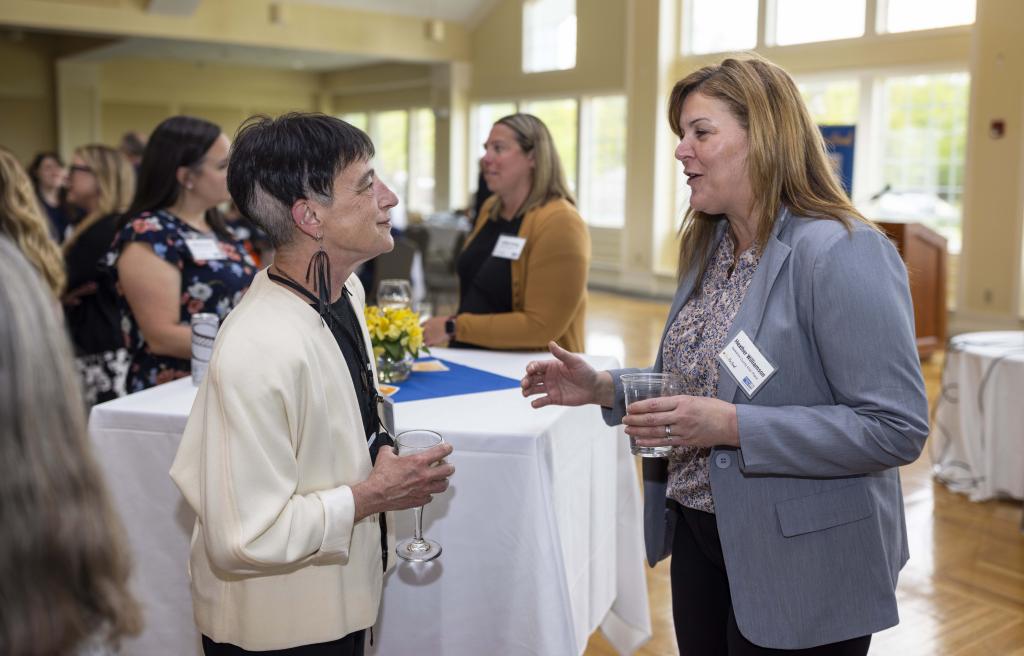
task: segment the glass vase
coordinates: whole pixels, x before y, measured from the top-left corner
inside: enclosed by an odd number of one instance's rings
[[[405,381],[410,376],[414,359],[411,353],[405,352],[401,359],[393,359],[387,352],[377,357],[377,367],[378,379],[380,383],[395,384]]]

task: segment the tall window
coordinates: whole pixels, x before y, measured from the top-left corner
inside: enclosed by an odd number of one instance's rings
[[[882,31],[893,32],[902,32],[970,24],[975,22],[976,0],[887,0],[884,4],[884,19],[882,23]]]
[[[969,91],[969,76],[966,72],[887,78],[882,84],[882,125],[884,129],[881,163],[886,193],[877,200],[882,204],[879,214],[918,220],[928,225],[947,238],[951,252],[959,252],[960,229]]]
[[[557,150],[571,190],[575,193],[577,189],[576,179],[577,175],[577,143],[578,107],[576,99],[560,99],[522,102],[520,111],[532,114],[544,122],[551,134]]]
[[[408,206],[409,157],[408,126],[409,112],[405,110],[394,110],[374,113],[371,122],[371,137],[376,149],[375,166],[378,176],[399,195],[400,202]]]
[[[435,149],[435,119],[433,110],[425,108],[413,110],[410,114],[409,146],[410,162],[410,177],[408,193],[408,210],[429,214],[434,211],[435,173],[434,169]]]
[[[819,0],[776,0],[775,29],[773,43],[777,45],[785,45],[833,40],[858,37],[864,35],[866,0],[830,0],[826,3]]]
[[[855,80],[842,79],[836,80],[802,82],[798,84],[801,93],[816,124],[821,125],[850,125],[858,123],[859,83]]]
[[[369,128],[368,115],[364,112],[351,112],[349,113],[344,113],[338,117],[343,120],[360,129],[367,133]]]
[[[682,16],[683,49],[686,54],[699,54],[752,49],[757,45],[758,18],[758,0],[687,0],[684,4]]]
[[[620,95],[594,97],[584,104],[583,121],[581,127],[581,140],[579,209],[585,220],[592,226],[620,228],[624,225],[625,203],[626,151],[626,98]]]
[[[522,18],[522,70],[526,73],[573,69],[576,65],[576,40],[577,42],[576,0],[524,0]]]

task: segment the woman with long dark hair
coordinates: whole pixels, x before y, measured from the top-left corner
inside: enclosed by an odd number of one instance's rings
[[[230,232],[216,206],[229,199],[226,180],[230,142],[217,125],[196,117],[178,116],[164,120],[151,134],[139,168],[135,196],[124,218],[108,259],[122,299],[122,327],[132,359],[126,387],[131,393],[190,374],[191,338],[189,322],[194,313],[216,313],[222,320],[240,299],[255,274],[255,265],[243,246]]]

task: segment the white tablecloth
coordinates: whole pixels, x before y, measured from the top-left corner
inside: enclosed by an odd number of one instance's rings
[[[439,431],[456,449],[450,461],[458,468],[447,493],[436,496],[424,513],[424,533],[442,544],[444,552],[436,562],[424,564],[401,563],[385,580],[384,598],[370,653],[382,656],[516,654],[563,656],[582,653],[591,632],[599,626],[621,653],[631,653],[651,636],[644,570],[640,495],[634,462],[620,429],[606,428],[596,407],[532,409],[517,389],[499,391],[397,404],[395,412],[396,429],[427,428]],[[135,588],[144,605],[146,628],[142,637],[126,642],[124,654],[199,654],[186,572],[193,516],[167,474],[196,392],[188,378],[94,407],[90,420],[90,435],[126,529],[135,563]],[[438,357],[519,379],[526,362],[538,355],[436,349]],[[411,534],[412,512],[397,513],[398,538]],[[612,358],[589,358],[596,367],[615,366]]]
[[[947,351],[942,383],[943,389],[936,413],[932,436],[932,453],[937,477],[953,489],[967,493],[974,502],[997,497],[1024,499],[1024,331],[1001,331],[963,334],[953,338]]]

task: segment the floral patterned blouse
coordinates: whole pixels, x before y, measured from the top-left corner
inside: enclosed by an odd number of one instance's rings
[[[723,349],[730,329],[759,263],[760,253],[754,245],[741,253],[733,271],[735,243],[730,230],[726,231],[708,265],[701,287],[695,291],[677,315],[665,337],[662,354],[664,372],[678,374],[683,380],[683,393],[692,396],[714,397],[718,394],[719,372],[717,354]],[[677,447],[672,450],[669,461],[668,497],[689,508],[715,513],[709,478],[709,462],[710,448]]]
[[[194,313],[215,313],[223,320],[231,309],[237,305],[256,273],[256,265],[240,241],[222,239],[214,233],[202,234],[165,209],[143,213],[129,222],[120,230],[107,257],[107,264],[115,280],[121,312],[121,327],[131,359],[126,386],[128,394],[192,374],[190,360],[154,354],[150,351],[138,324],[125,299],[116,268],[117,257],[128,242],[139,242],[149,244],[157,256],[177,267],[181,274],[180,323],[188,325]],[[225,259],[195,260],[186,240],[216,239]]]

